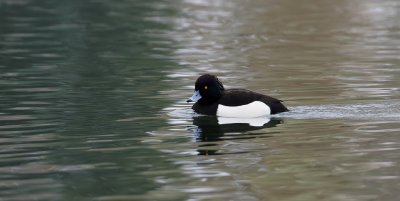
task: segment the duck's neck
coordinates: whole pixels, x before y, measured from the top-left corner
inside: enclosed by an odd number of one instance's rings
[[[199,104],[202,105],[209,105],[213,104],[219,100],[222,96],[224,92],[223,90],[220,90],[216,91],[209,93],[198,101]]]

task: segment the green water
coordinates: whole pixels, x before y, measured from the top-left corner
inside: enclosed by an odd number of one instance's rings
[[[399,197],[400,111],[399,77],[400,73],[400,44],[399,3],[393,0],[377,1],[316,1],[312,0],[292,1],[198,1],[194,0],[174,1],[68,1],[32,0],[0,1],[0,200],[259,200],[395,200]],[[185,101],[192,94],[196,77],[205,72],[217,74],[227,88],[238,87],[246,88],[273,96],[285,101],[291,112],[250,122],[239,120],[196,116]]]

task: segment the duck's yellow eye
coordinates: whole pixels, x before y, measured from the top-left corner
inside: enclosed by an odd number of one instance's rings
[[[206,90],[209,88],[206,86],[203,88]]]

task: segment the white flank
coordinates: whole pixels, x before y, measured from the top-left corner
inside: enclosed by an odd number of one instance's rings
[[[270,108],[264,103],[260,101],[256,101],[254,102],[240,106],[230,106],[218,105],[217,114],[217,116],[224,117],[245,118],[251,118],[265,116],[270,114],[271,112]]]

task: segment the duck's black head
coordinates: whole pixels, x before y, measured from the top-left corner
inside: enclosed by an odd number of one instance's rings
[[[214,102],[219,99],[222,95],[224,88],[222,84],[215,75],[205,74],[204,74],[197,79],[195,85],[195,92],[191,98],[186,101],[189,102],[197,102],[200,104],[209,104]]]

